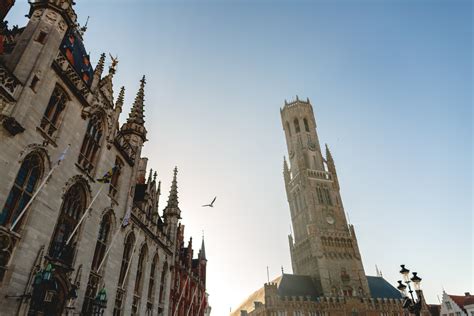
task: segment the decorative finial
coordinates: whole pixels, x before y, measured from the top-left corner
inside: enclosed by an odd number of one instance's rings
[[[284,269],[282,265],[281,268],[282,276],[284,273]]]
[[[310,103],[310,100],[308,96],[307,99],[307,103]]]
[[[150,168],[148,179],[148,182],[151,182],[153,171],[154,170]]]
[[[116,72],[117,66],[119,61],[118,60],[118,56],[117,56],[114,58],[109,52],[109,55],[111,59],[111,66],[109,68],[109,75],[113,76]]]
[[[153,175],[153,181],[156,182],[157,174],[156,170]]]
[[[296,101],[299,101],[299,98],[297,94],[296,97]]]
[[[83,36],[87,30],[87,28],[89,20],[90,17],[88,15],[86,22],[84,26],[79,28],[79,33],[82,38]]]

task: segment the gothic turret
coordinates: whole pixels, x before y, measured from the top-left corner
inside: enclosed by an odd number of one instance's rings
[[[122,135],[133,134],[139,136],[143,142],[146,141],[146,136],[147,132],[144,123],[144,88],[146,83],[144,75],[140,82],[140,87],[135,98],[135,100],[126,122],[121,128]]]
[[[202,238],[202,242],[198,257],[201,260],[207,261],[205,249],[204,235]]]

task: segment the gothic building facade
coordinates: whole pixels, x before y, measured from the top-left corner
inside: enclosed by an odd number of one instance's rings
[[[329,148],[325,145],[325,158],[322,153],[316,128],[316,122],[312,106],[309,100],[301,100],[297,99],[292,102],[286,102],[280,112],[289,156],[289,164],[284,158],[283,175],[294,235],[288,236],[291,259],[294,274],[283,274],[252,294],[232,314],[233,316],[244,315],[298,316],[357,315],[369,315],[396,316],[404,314],[401,294],[380,275],[374,276],[366,276],[355,232],[354,226],[349,224],[345,215],[335,163]],[[427,304],[423,304],[423,314],[428,315]]]
[[[37,0],[30,2],[29,21],[25,27],[9,29],[4,22],[1,29],[0,62],[0,315],[89,315],[103,312],[107,315],[189,315],[179,307],[185,302],[193,306],[193,315],[205,315],[209,310],[205,286],[206,262],[203,243],[199,258],[192,260],[192,246],[184,247],[177,187],[177,168],[175,172],[167,204],[160,215],[159,208],[161,186],[152,170],[147,177],[147,159],[140,154],[147,139],[144,115],[145,77],[141,79],[132,108],[124,124],[118,122],[124,103],[124,88],[114,97],[113,79],[117,69],[117,60],[112,59],[110,68],[105,72],[105,54],[101,55],[97,65],[93,66],[84,46],[83,35],[85,29],[78,26],[72,0]],[[178,288],[180,272],[189,271],[193,295],[187,296],[182,286]]]

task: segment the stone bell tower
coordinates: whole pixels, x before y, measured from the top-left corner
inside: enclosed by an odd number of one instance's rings
[[[290,165],[284,159],[284,178],[287,197],[289,203],[294,236],[289,236],[291,258],[294,274],[310,275],[320,282],[325,296],[356,296],[369,297],[370,293],[361,258],[353,226],[348,224],[341,199],[337,175],[333,158],[326,145],[325,159],[322,154],[317,132],[315,119],[312,106],[309,100],[303,101],[297,97],[295,101],[285,104],[281,111],[282,124],[285,133]]]

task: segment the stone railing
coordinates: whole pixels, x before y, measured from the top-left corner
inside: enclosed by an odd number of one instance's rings
[[[308,177],[310,178],[314,178],[322,180],[332,181],[333,179],[332,174],[328,172],[319,170],[314,170],[308,169],[307,172]]]

